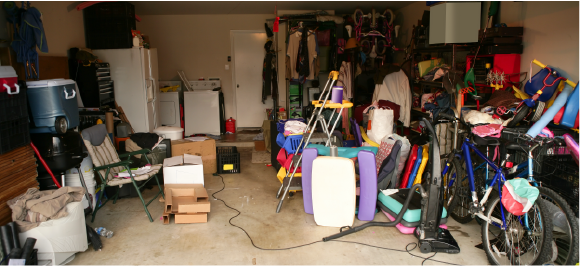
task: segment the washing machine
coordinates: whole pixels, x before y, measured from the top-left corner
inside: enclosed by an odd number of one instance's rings
[[[161,92],[158,97],[160,101],[160,109],[159,113],[161,126],[183,127],[182,122],[182,116],[181,107],[183,103],[183,93],[181,90],[181,81],[159,81],[159,85]],[[164,88],[178,85],[179,87],[176,91],[170,90],[164,93]]]
[[[184,91],[184,107],[185,135],[188,136],[194,134],[204,134],[219,135],[225,133],[224,104],[223,94],[221,91],[221,85],[219,80],[208,80],[204,81],[190,81],[190,85],[193,91]]]

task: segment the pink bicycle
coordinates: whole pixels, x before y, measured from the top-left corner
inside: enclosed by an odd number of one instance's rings
[[[370,13],[366,15],[360,9],[356,9],[353,15],[353,18],[355,22],[355,38],[360,42],[362,50],[367,56],[372,54],[373,52],[380,56],[385,55],[389,47],[393,47],[392,38],[392,32],[394,28],[393,23],[395,16],[391,9],[387,9],[382,13],[375,12],[374,7]],[[368,32],[363,33],[363,24],[368,21],[370,29]]]

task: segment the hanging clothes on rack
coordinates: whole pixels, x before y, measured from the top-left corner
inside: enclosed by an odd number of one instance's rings
[[[263,68],[263,73],[262,79],[263,83],[262,90],[262,103],[265,103],[267,96],[272,95],[274,100],[274,89],[277,93],[277,78],[275,68],[276,67],[275,52],[271,49],[272,41],[267,41],[264,47],[266,54],[264,59]]]
[[[292,80],[292,79],[297,80],[300,78],[300,73],[296,70],[296,66],[300,48],[302,36],[302,32],[297,31],[289,35],[288,41],[286,63],[286,75],[287,79]],[[306,78],[308,80],[313,80],[319,74],[317,73],[316,60],[318,54],[316,51],[316,36],[313,32],[309,32],[306,37],[306,42],[308,53],[308,61],[304,62],[307,63],[309,70],[311,70]]]
[[[400,121],[402,121],[405,127],[409,127],[410,123],[412,102],[412,92],[409,84],[409,80],[403,70],[386,75],[382,84],[376,84],[372,102],[383,100],[387,100],[397,104],[400,106]]]
[[[337,85],[339,86],[343,86],[343,98],[351,100],[353,96],[352,91],[352,79],[351,75],[352,75],[351,63],[346,61],[343,61],[339,72],[340,73],[337,81]]]

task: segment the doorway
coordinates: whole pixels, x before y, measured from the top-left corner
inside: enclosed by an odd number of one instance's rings
[[[265,31],[239,30],[231,30],[231,41],[233,65],[233,88],[235,100],[236,120],[236,126],[239,128],[261,128],[263,122],[266,118],[266,108],[272,108],[272,100],[269,96],[265,102],[266,103],[262,103],[262,75],[264,56],[265,56],[264,45],[267,41],[267,37]]]

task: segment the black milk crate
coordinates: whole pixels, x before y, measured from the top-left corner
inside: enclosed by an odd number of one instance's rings
[[[565,155],[569,155],[570,152],[563,141],[562,141],[561,145],[557,144],[549,144],[536,148],[532,153],[534,160],[534,172],[538,173],[542,173],[542,162],[547,158],[552,156]],[[554,133],[554,136],[562,136],[567,133],[571,135],[577,142],[579,138],[579,134],[574,131],[566,129],[551,127],[548,128]],[[528,155],[522,152],[516,152],[511,158],[510,160],[517,164],[527,161]],[[521,139],[517,138],[517,135],[514,134],[502,133],[501,138],[512,142],[521,143],[525,142]],[[524,127],[507,128],[506,130],[514,131],[519,132],[523,135],[528,131],[530,127]]]
[[[28,117],[27,104],[26,89],[26,85],[23,81],[19,81],[19,94],[10,94],[6,91],[4,92],[0,92],[0,123],[9,121],[25,117]]]
[[[558,155],[546,157],[541,163],[542,165],[542,173],[534,178],[544,186],[549,188],[560,194],[570,205],[578,217],[579,211],[579,168],[573,159],[571,155]]]
[[[216,147],[217,163],[217,173],[220,174],[241,173],[240,157],[240,153],[237,152],[237,148],[234,146],[223,146],[221,147]]]
[[[28,145],[30,142],[29,126],[29,122],[28,115],[24,117],[20,118],[3,122],[0,122],[0,154],[6,153],[20,147]]]

